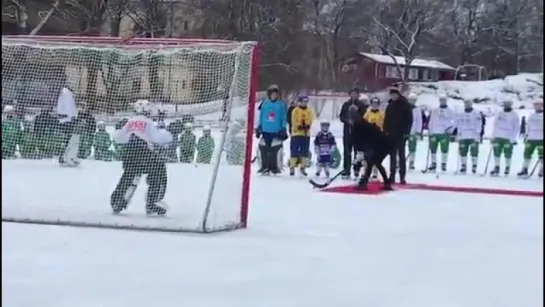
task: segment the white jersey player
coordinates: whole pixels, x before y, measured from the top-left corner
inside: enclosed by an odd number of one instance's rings
[[[459,157],[461,164],[459,172],[465,174],[467,171],[467,157],[469,152],[471,156],[472,168],[472,173],[477,173],[477,166],[479,151],[480,135],[482,119],[480,113],[473,108],[471,99],[464,102],[465,108],[463,112],[457,115],[455,126],[457,130],[457,137],[459,148]]]
[[[112,194],[111,199],[111,205],[114,213],[119,213],[127,207],[138,184],[142,175],[147,174],[148,190],[146,201],[146,213],[149,215],[153,214],[164,215],[166,212],[166,207],[162,201],[166,192],[167,180],[167,173],[165,159],[156,149],[156,145],[168,145],[173,142],[172,134],[163,133],[151,119],[144,115],[147,111],[145,105],[138,105],[137,115],[129,119],[125,125],[121,128],[115,136],[116,143],[123,145],[123,153],[122,158],[124,171],[115,190]]]
[[[524,157],[522,170],[516,175],[521,176],[529,176],[528,168],[533,154],[537,151],[539,162],[539,169],[538,176],[543,178],[543,131],[544,127],[543,114],[543,101],[534,102],[535,113],[529,114],[527,121],[527,125],[525,139]]]
[[[60,125],[61,132],[63,135],[63,150],[59,157],[59,164],[62,166],[76,166],[80,163],[76,156],[79,149],[79,134],[75,134],[74,131],[76,124],[78,112],[73,93],[69,88],[63,87],[58,97],[56,111]]]
[[[507,101],[503,103],[503,110],[498,113],[495,119],[492,136],[493,136],[492,142],[494,159],[495,166],[489,175],[496,176],[500,173],[500,163],[501,155],[503,154],[505,158],[505,167],[504,174],[507,175],[510,173],[511,159],[512,157],[514,144],[516,143],[520,128],[520,120],[519,116],[512,108],[512,101]]]
[[[438,147],[440,147],[441,155],[441,170],[446,172],[448,155],[450,143],[450,139],[453,133],[456,116],[454,111],[448,107],[446,95],[439,98],[439,107],[431,111],[429,125],[429,148],[431,155],[431,164],[428,169],[431,171],[435,171],[437,166],[437,161],[436,156]]]
[[[416,106],[417,96],[413,93],[408,94],[408,100],[412,107],[412,117],[413,119],[410,134],[408,140],[409,162],[409,169],[414,171],[415,167],[415,159],[418,141],[422,139],[423,125],[423,109]]]

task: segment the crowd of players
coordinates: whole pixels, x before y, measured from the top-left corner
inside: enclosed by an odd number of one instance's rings
[[[425,171],[435,172],[439,166],[441,171],[447,171],[449,147],[452,141],[458,142],[458,173],[463,174],[468,173],[468,154],[471,158],[470,169],[472,173],[476,174],[480,147],[484,133],[485,119],[482,113],[474,109],[472,100],[464,101],[464,112],[455,112],[447,103],[447,96],[439,97],[439,107],[432,109],[428,116],[421,108],[416,107],[417,96],[409,93],[407,99],[398,88],[393,87],[389,91],[389,98],[383,111],[381,100],[376,97],[369,98],[355,89],[349,91],[350,98],[342,105],[339,117],[343,125],[343,178],[348,179],[353,175],[358,182],[357,189],[366,189],[371,176],[376,177],[379,172],[383,178],[384,189],[391,189],[391,185],[396,182],[406,184],[406,171],[415,169],[415,155],[418,141],[422,139],[424,128],[428,131],[429,145]],[[333,154],[338,151],[336,139],[329,130],[330,123],[326,121],[320,122],[320,129],[311,143],[311,129],[315,116],[308,104],[308,96],[299,96],[291,106],[287,107],[281,97],[279,88],[275,84],[267,90],[267,98],[260,103],[257,121],[256,136],[259,140],[258,153],[260,163],[259,174],[277,174],[282,172],[283,155],[282,143],[289,138],[290,147],[289,174],[294,177],[297,167],[302,176],[307,176],[308,159],[311,154],[311,147],[317,157],[316,176],[320,176],[322,171],[329,177]],[[512,107],[512,101],[503,101],[503,108],[496,116],[493,127],[491,156],[493,156],[493,166],[490,175],[497,176],[501,173],[501,158],[504,158],[504,174],[509,176],[513,151],[521,133],[524,140],[524,158],[522,168],[517,176],[528,176],[531,158],[537,152],[538,160],[535,165],[539,167],[538,176],[543,177],[543,101],[534,102],[534,112],[522,121]],[[390,167],[388,175],[382,165],[382,161],[390,155]],[[362,167],[365,171],[360,178]]]

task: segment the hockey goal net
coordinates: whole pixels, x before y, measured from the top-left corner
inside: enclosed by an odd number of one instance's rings
[[[258,60],[258,51],[256,42],[238,42],[221,40],[120,38],[101,37],[2,36],[2,222],[13,222],[161,231],[211,232],[244,228],[247,222]],[[148,101],[148,111],[159,127],[171,133],[174,141],[166,146],[161,146],[160,151],[166,162],[168,180],[164,201],[169,206],[165,217],[152,218],[145,213],[147,186],[144,176],[126,210],[117,215],[112,213],[110,197],[122,173],[123,144],[116,144],[114,135],[126,119],[134,115],[134,106]],[[73,92],[79,115],[70,136],[78,134],[77,146],[69,145],[70,150],[76,149],[79,162],[78,167],[60,167],[58,159],[64,153],[68,140],[57,115],[57,100],[64,86]]]

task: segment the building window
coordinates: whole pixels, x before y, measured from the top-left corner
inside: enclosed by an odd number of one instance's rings
[[[188,31],[189,29],[189,25],[188,21],[184,21],[183,23],[183,27],[184,31]]]
[[[422,72],[422,80],[430,80],[430,73],[429,69],[423,69]]]
[[[409,80],[418,80],[418,69],[416,68],[410,68],[409,71],[409,77],[408,75]]]
[[[400,78],[400,76],[398,72],[398,68],[395,66],[386,66],[386,71],[385,76],[388,78]]]

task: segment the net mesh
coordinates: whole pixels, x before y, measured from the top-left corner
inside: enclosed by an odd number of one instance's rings
[[[2,220],[8,221],[154,230],[207,232],[245,227],[251,153],[251,130],[246,127],[253,127],[256,44],[252,42],[237,42],[213,40],[137,39],[126,41],[116,38],[34,37],[2,36]],[[149,115],[161,130],[172,135],[174,141],[154,149],[166,164],[168,180],[162,205],[169,204],[164,218],[152,218],[146,214],[148,185],[142,180],[126,209],[117,215],[112,214],[111,196],[121,177],[125,146],[116,142],[115,134],[140,105],[145,105]],[[77,119],[72,121],[72,128],[67,130],[56,107],[64,87],[72,91],[78,110]]]

